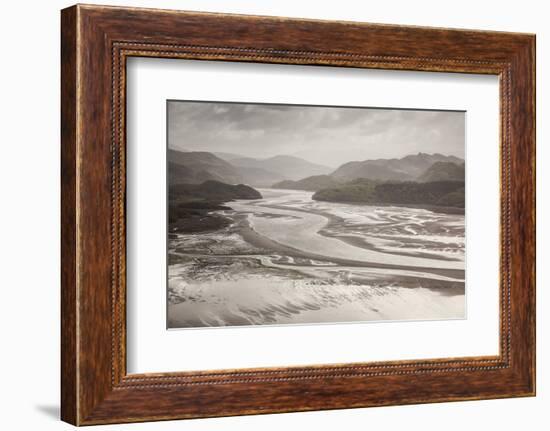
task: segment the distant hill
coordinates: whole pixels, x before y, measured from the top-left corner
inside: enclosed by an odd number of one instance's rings
[[[279,155],[264,159],[260,159],[245,157],[230,160],[231,164],[237,167],[252,168],[259,168],[272,173],[275,173],[285,179],[296,180],[310,176],[327,174],[332,170],[329,167],[312,163],[298,157],[283,155]]]
[[[191,233],[221,229],[230,225],[230,220],[215,211],[218,210],[229,210],[225,203],[238,199],[261,199],[262,195],[251,187],[242,184],[232,185],[217,181],[210,180],[199,184],[173,184],[169,186],[168,199],[169,197],[168,214],[169,233]]]
[[[228,184],[236,184],[245,182],[243,177],[234,166],[211,153],[207,152],[183,152],[171,149],[168,149],[168,176],[169,184],[199,184],[208,180],[213,180],[222,182]]]
[[[376,199],[375,190],[377,185],[381,183],[380,181],[360,178],[337,186],[320,190],[315,193],[312,197],[312,199],[321,201],[338,202],[361,203],[371,203]]]
[[[328,175],[317,175],[315,176],[310,176],[298,181],[288,180],[281,181],[276,183],[271,186],[272,188],[297,190],[316,191],[327,188],[335,187],[341,184],[340,182]]]
[[[354,161],[343,164],[330,175],[339,181],[348,181],[359,178],[365,178],[374,180],[391,181],[411,181],[415,180],[420,176],[431,166],[437,162],[449,162],[457,164],[463,163],[463,160],[454,156],[446,156],[438,153],[434,154],[420,153],[413,155],[409,155],[399,159],[380,159],[360,161]]]
[[[169,184],[176,184],[181,183],[196,184],[201,183],[208,180],[222,180],[222,178],[205,170],[201,170],[189,167],[190,166],[175,164],[177,163],[168,162],[168,180]]]
[[[200,200],[206,201],[227,202],[236,199],[261,199],[262,195],[258,191],[251,187],[243,184],[233,185],[220,182],[218,181],[210,180],[199,184],[174,184],[169,186],[169,199],[173,201],[177,200],[181,201]]]
[[[465,167],[464,163],[458,164],[451,162],[436,162],[428,168],[422,175],[418,177],[418,181],[424,182],[441,181],[449,180],[453,181],[465,181]]]
[[[268,187],[275,182],[289,178],[278,172],[261,167],[258,159],[246,158],[234,153],[185,151],[180,151],[169,149],[168,157],[169,165],[169,183],[177,183],[198,184],[208,180],[215,180],[230,184],[243,183],[259,187]],[[241,161],[241,163],[232,163],[233,160]]]
[[[312,199],[321,201],[375,204],[416,205],[429,205],[464,208],[464,181],[439,181],[419,183],[410,181],[404,182],[383,182],[367,179],[358,179],[337,187],[320,190],[313,195]]]

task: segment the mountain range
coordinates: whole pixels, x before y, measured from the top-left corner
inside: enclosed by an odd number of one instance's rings
[[[244,179],[240,172],[231,164],[217,157],[213,154],[208,152],[184,152],[168,149],[168,178],[169,184],[199,184],[205,181],[212,180],[230,184],[244,183]]]
[[[330,173],[332,169],[326,166],[316,164],[297,157],[285,155],[279,155],[263,159],[258,159],[245,157],[227,160],[233,165],[239,168],[258,169],[268,172],[283,178],[280,179],[298,180],[305,177],[316,175],[321,175]]]
[[[332,172],[330,168],[295,157],[283,155],[260,159],[239,156],[235,154],[192,151],[185,152],[168,149],[168,177],[170,186],[171,214],[178,218],[192,210],[204,217],[207,207],[220,205],[233,199],[258,199],[262,196],[250,186],[313,191],[313,199],[336,202],[416,204],[422,204],[464,208],[465,165],[463,160],[454,156],[420,153],[399,158],[356,161],[345,163]],[[197,228],[204,225],[198,217]],[[211,219],[206,222],[214,223]]]
[[[397,159],[380,159],[345,163],[329,175],[310,176],[297,181],[286,180],[273,184],[273,188],[313,191],[312,199],[322,201],[369,204],[391,204],[421,206],[434,206],[449,212],[462,212],[465,204],[465,165],[462,159],[453,156],[420,153]]]
[[[168,152],[169,184],[199,184],[208,180],[213,180],[231,184],[243,183],[259,187],[269,187],[273,184],[285,180],[297,180],[309,176],[329,173],[332,169],[328,167],[312,163],[300,158],[284,155],[280,155],[263,159],[250,158],[228,153],[217,153],[194,151],[180,151],[169,148]]]
[[[297,181],[287,180],[277,182],[272,185],[273,188],[314,191],[331,188],[360,179],[366,179],[381,182],[391,182],[414,181],[422,182],[445,181],[464,181],[465,175],[465,168],[464,161],[457,157],[438,154],[431,155],[423,153],[406,156],[400,159],[381,159],[350,162],[341,166],[329,175],[320,175],[307,177]]]
[[[256,187],[267,187],[313,191],[334,187],[358,179],[365,179],[383,182],[394,182],[413,181],[422,182],[445,181],[464,181],[465,175],[464,160],[454,156],[420,153],[406,156],[402,158],[363,160],[345,163],[331,172],[331,168],[313,163],[294,156],[282,155],[261,159],[240,156],[232,153],[216,153],[196,151],[180,151],[168,149],[169,184],[199,184],[211,180],[229,184],[246,184]]]
[[[416,181],[429,168],[435,163],[442,162],[457,164],[463,164],[463,160],[454,156],[447,156],[437,153],[433,154],[420,153],[413,155],[408,155],[402,158],[383,159],[379,159],[349,162],[342,165],[330,174],[334,178],[341,181],[348,181],[360,178],[366,178],[374,180],[391,181]]]

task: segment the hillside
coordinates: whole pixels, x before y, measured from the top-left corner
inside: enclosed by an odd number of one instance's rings
[[[418,181],[424,182],[443,181],[465,181],[465,167],[464,163],[458,164],[450,162],[436,162],[427,169],[422,175],[418,177]]]
[[[226,184],[218,181],[210,180],[199,184],[175,184],[169,186],[169,197],[170,201],[187,201],[191,200],[210,201],[227,202],[236,199],[261,199],[262,195],[252,187],[242,184],[234,185]]]
[[[210,180],[199,184],[174,184],[169,186],[168,222],[170,233],[188,233],[220,229],[228,225],[229,221],[221,215],[212,212],[216,210],[226,210],[231,209],[224,204],[235,199],[261,199],[262,195],[251,187],[242,184],[236,185],[227,184],[217,181]]]
[[[231,164],[238,168],[258,168],[278,175],[284,179],[297,180],[310,176],[328,174],[331,170],[331,168],[306,161],[306,160],[296,157],[284,155],[280,155],[264,159],[260,159],[245,157],[230,160]]]
[[[374,200],[376,187],[381,181],[361,178],[333,187],[320,190],[315,193],[312,197],[312,199],[321,201],[338,202],[361,203],[372,203]]]
[[[433,154],[419,153],[414,155],[409,155],[399,159],[380,159],[348,162],[342,165],[329,175],[340,181],[348,181],[359,178],[366,178],[374,180],[389,181],[414,181],[436,162],[446,162],[458,164],[463,163],[463,160],[454,156],[446,156],[437,153]]]
[[[328,175],[318,175],[316,176],[311,176],[298,181],[288,180],[281,181],[276,183],[271,186],[272,188],[281,189],[301,190],[312,191],[316,191],[327,188],[335,187],[341,184],[340,182]]]
[[[236,184],[245,182],[243,177],[234,166],[211,153],[207,152],[183,152],[171,149],[168,149],[168,178],[169,184],[199,184],[208,180],[214,180],[229,184]]]
[[[365,179],[359,179],[334,188],[324,189],[315,193],[312,198],[321,201],[373,204],[386,204],[420,206],[429,205],[447,207],[464,208],[464,182],[458,181],[439,181],[419,183],[410,181],[406,182],[381,182]]]
[[[168,180],[169,184],[179,184],[183,183],[194,184],[198,184],[208,180],[214,180],[221,181],[224,179],[217,175],[204,170],[194,169],[185,165],[179,165],[168,161]]]

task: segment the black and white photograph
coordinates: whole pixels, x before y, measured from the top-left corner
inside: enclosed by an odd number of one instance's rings
[[[451,111],[168,100],[167,105],[168,271],[167,328],[186,328],[416,320],[465,319],[465,111]]]
[[[58,431],[94,426],[90,431],[364,431],[368,429],[408,431],[513,431],[550,429],[550,264],[550,138],[550,28],[547,2],[529,0],[514,2],[467,0],[444,7],[437,0],[368,2],[352,0],[317,2],[289,0],[110,0],[87,3],[27,0],[2,3],[2,167],[1,272],[2,383],[0,429]]]

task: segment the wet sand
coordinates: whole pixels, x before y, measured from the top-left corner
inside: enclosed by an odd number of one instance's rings
[[[463,230],[463,217],[447,215],[436,215],[428,211],[390,208],[379,211],[375,208],[310,202],[307,194],[268,192],[263,200],[229,203],[234,209],[218,213],[232,221],[230,226],[216,231],[200,234],[172,235],[169,241],[169,283],[168,326],[174,328],[382,321],[450,319],[464,318],[465,300],[463,250],[454,238]]]
[[[458,279],[464,279],[464,270],[456,269],[444,269],[425,267],[417,267],[369,262],[332,257],[328,258],[326,256],[302,251],[279,243],[259,234],[245,221],[239,228],[238,231],[245,241],[256,247],[268,250],[290,256],[329,262],[333,262],[341,265],[355,267],[363,267],[368,266],[376,268],[419,271],[432,273]],[[359,248],[373,249],[363,242],[354,240],[350,238],[342,239]]]

